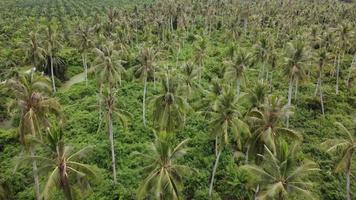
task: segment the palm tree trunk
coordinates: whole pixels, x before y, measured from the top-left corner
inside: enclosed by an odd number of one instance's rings
[[[240,88],[241,82],[240,84],[240,80],[238,77],[236,84],[237,89],[236,87],[237,91],[237,94],[236,92],[238,98],[240,95]]]
[[[40,195],[39,181],[38,174],[37,164],[36,160],[33,159],[32,164],[33,172],[33,176],[35,184],[35,188],[36,200],[41,200]],[[30,151],[31,157],[34,157],[35,155],[34,149],[31,147],[30,146]]]
[[[346,178],[346,192],[347,200],[351,200],[352,199],[351,197],[350,182],[351,170],[351,166],[352,156],[347,165]]]
[[[259,186],[260,185],[257,185],[254,196],[254,200],[258,200]]]
[[[218,164],[219,160],[222,150],[219,150],[217,154],[215,162],[212,173],[210,185],[209,190],[209,196],[211,197],[212,192],[213,188],[214,179],[215,177],[216,171]]]
[[[356,53],[355,53],[352,60],[351,64],[349,68],[349,71],[346,82],[347,86],[349,87],[350,80],[353,67],[353,63],[355,62],[356,58]]]
[[[61,186],[66,200],[71,200],[73,199],[71,190],[69,185],[69,181],[67,175],[62,166],[60,166],[60,176]]]
[[[113,175],[114,183],[118,182],[117,181],[116,170],[116,165],[114,144],[113,129],[113,125],[112,114],[114,106],[113,103],[113,97],[112,86],[110,82],[109,85],[109,97],[108,120],[109,138],[111,147],[112,165]]]
[[[247,145],[246,153],[245,156],[246,154],[245,159],[245,164],[248,164],[249,156],[250,145]]]
[[[88,72],[87,65],[86,54],[84,53],[83,52],[82,56],[84,71],[85,75],[86,87],[88,84]]]
[[[339,53],[338,58],[336,72],[336,89],[335,87],[336,91],[336,94],[340,93],[339,92],[339,79],[340,65],[340,55]]]
[[[52,83],[53,91],[55,94],[56,90],[55,81],[54,76],[53,61],[53,57],[51,53],[50,57],[50,61],[51,73]]]
[[[146,100],[147,84],[147,76],[146,74],[144,80],[144,84],[143,99],[142,106],[143,110],[142,115],[144,125],[146,128],[146,119],[145,115],[146,111]]]
[[[288,97],[288,104],[286,105],[291,106],[292,95],[293,83],[293,77],[291,77],[290,80],[289,84]],[[287,119],[286,123],[287,129],[289,126],[289,115],[287,115]]]
[[[298,86],[299,79],[297,78],[296,77],[295,84],[295,101],[297,100]],[[296,103],[297,102],[295,102],[295,103]]]
[[[118,182],[117,181],[116,172],[116,167],[115,154],[114,145],[113,130],[112,113],[109,113],[109,117],[108,121],[109,125],[109,137],[111,148],[112,164],[113,175],[114,183]]]

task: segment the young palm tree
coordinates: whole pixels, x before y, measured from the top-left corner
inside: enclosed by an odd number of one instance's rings
[[[256,155],[263,154],[263,146],[267,146],[271,151],[275,153],[278,146],[282,138],[300,139],[301,135],[293,130],[284,127],[282,122],[289,114],[291,112],[288,106],[285,106],[283,99],[276,96],[271,95],[266,98],[264,103],[262,104],[260,108],[255,108],[250,111],[247,116],[249,121],[252,132],[252,136],[251,140],[252,146],[251,151]]]
[[[153,108],[153,122],[156,129],[170,133],[180,129],[184,126],[185,120],[185,115],[189,107],[185,97],[178,95],[178,84],[177,80],[167,73],[166,73],[164,78],[162,80],[162,86],[161,93],[154,96],[150,99],[150,103]]]
[[[209,190],[209,196],[211,196],[213,188],[214,180],[220,156],[224,147],[228,144],[231,137],[235,141],[236,141],[239,147],[242,145],[240,143],[242,135],[249,134],[249,128],[240,118],[242,117],[240,112],[239,99],[232,90],[230,87],[224,89],[222,94],[218,98],[216,104],[213,108],[212,112],[210,113],[211,117],[210,125],[211,127],[211,132],[215,139],[215,148],[216,158],[212,173],[210,185]]]
[[[106,107],[106,120],[108,125],[109,139],[111,147],[112,163],[113,177],[115,184],[117,181],[116,170],[115,151],[114,147],[113,118],[114,113],[115,115],[116,103],[115,92],[118,88],[118,83],[121,84],[122,75],[126,72],[122,65],[122,61],[118,59],[118,52],[114,49],[114,45],[111,41],[108,45],[104,45],[101,49],[95,47],[95,51],[98,57],[95,60],[96,65],[92,67],[94,71],[95,70],[99,84],[100,90],[100,95],[104,94],[103,93],[101,88],[106,87],[108,92],[105,98],[104,104]],[[100,101],[100,108],[102,103]]]
[[[167,133],[161,132],[159,136],[156,136],[155,143],[151,144],[149,151],[146,154],[138,153],[150,164],[144,167],[148,174],[147,178],[143,181],[138,190],[137,195],[137,199],[141,200],[151,196],[153,200],[154,199],[161,200],[167,199],[176,200],[182,199],[181,192],[183,188],[183,177],[192,174],[195,170],[184,165],[178,164],[178,160],[186,154],[188,150],[186,147],[188,140],[184,140],[175,147],[173,147],[171,143],[167,141]]]
[[[293,88],[293,84],[295,84],[295,99],[297,96],[298,86],[298,82],[304,78],[305,76],[304,66],[307,59],[305,45],[299,40],[293,43],[291,42],[287,43],[287,50],[285,59],[285,63],[284,74],[288,77],[289,81],[288,98],[288,106],[291,106]],[[287,128],[289,124],[289,118],[287,115]]]
[[[346,137],[345,138],[329,139],[325,141],[322,145],[328,147],[328,152],[339,152],[338,157],[339,155],[339,159],[335,169],[336,172],[340,172],[345,171],[346,175],[346,194],[347,200],[351,200],[352,199],[351,194],[351,190],[350,186],[351,180],[350,181],[351,176],[352,160],[354,157],[356,150],[356,142],[355,127],[351,130],[346,129],[345,126],[338,122],[334,123],[342,132]]]
[[[46,96],[52,91],[48,79],[31,71],[31,72],[20,76],[15,79],[11,79],[7,81],[7,85],[14,97],[14,100],[11,106],[13,108],[20,114],[19,130],[20,142],[29,153],[33,156],[35,155],[35,149],[28,138],[33,137],[41,138],[41,129],[43,126],[48,127],[48,114],[54,114],[60,117],[60,106],[56,99]],[[38,176],[37,171],[37,165],[36,160],[33,160],[32,165],[35,185],[36,199],[40,200],[40,193]]]
[[[146,100],[147,86],[147,82],[149,77],[153,76],[155,65],[156,52],[155,51],[152,47],[143,47],[138,57],[139,63],[140,64],[135,67],[134,72],[135,76],[139,77],[144,83],[143,97],[142,104],[142,117],[145,128],[146,126]]]
[[[232,58],[234,59],[226,64],[228,64],[227,68],[225,72],[225,76],[227,80],[233,81],[234,84],[236,84],[236,95],[240,97],[240,91],[241,79],[246,77],[245,76],[245,72],[246,68],[250,66],[252,58],[251,54],[247,53],[247,50],[243,49],[239,49],[236,55]]]
[[[257,199],[265,200],[270,199],[285,200],[291,196],[298,195],[299,198],[303,196],[309,199],[313,199],[310,189],[312,183],[307,179],[309,174],[310,174],[320,170],[315,163],[307,160],[299,161],[297,154],[300,151],[297,144],[288,147],[287,143],[281,143],[276,152],[273,152],[265,146],[266,155],[262,156],[263,160],[262,164],[260,166],[250,165],[245,165],[241,167],[247,170],[253,174],[257,175],[258,179],[257,183],[261,186],[257,195]]]
[[[41,165],[41,173],[48,172],[48,177],[42,194],[43,200],[51,199],[51,194],[56,187],[62,190],[66,200],[72,200],[76,199],[75,196],[79,195],[82,191],[76,191],[76,189],[84,189],[90,187],[89,183],[98,180],[98,175],[97,170],[93,166],[81,163],[80,160],[84,158],[92,147],[90,146],[85,147],[79,151],[73,152],[73,148],[65,145],[63,137],[63,131],[59,128],[52,131],[54,132],[48,131],[47,138],[47,146],[51,153],[50,157],[40,156],[32,156],[19,158],[19,164],[21,165],[30,160],[35,160]]]

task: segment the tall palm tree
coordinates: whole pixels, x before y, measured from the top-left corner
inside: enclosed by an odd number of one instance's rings
[[[262,67],[260,70],[259,77],[264,77],[265,70],[265,66],[268,60],[269,52],[269,45],[268,40],[265,32],[254,46],[255,50],[255,55],[254,55],[257,61],[260,61],[258,62],[262,63]]]
[[[40,41],[39,43],[37,32],[30,32],[29,34],[30,38],[29,43],[24,44],[26,53],[26,57],[32,66],[33,67],[38,68],[40,64],[41,64],[46,60],[45,57],[45,51],[41,46]]]
[[[203,71],[204,71],[204,63],[207,56],[207,42],[206,38],[200,36],[196,36],[197,40],[197,42],[194,46],[194,59],[195,63],[198,67],[198,75],[199,81],[201,80]]]
[[[252,58],[251,54],[247,53],[247,50],[243,49],[239,49],[236,54],[233,58],[234,59],[226,64],[228,64],[227,68],[225,72],[225,76],[228,80],[233,81],[234,84],[236,84],[236,95],[240,97],[240,91],[241,79],[246,77],[245,76],[245,71],[251,64]]]
[[[106,109],[106,119],[108,126],[109,139],[111,147],[112,163],[113,177],[115,184],[117,181],[116,170],[115,151],[114,147],[113,118],[114,113],[115,115],[116,103],[115,92],[118,88],[118,84],[121,84],[122,77],[125,72],[125,70],[122,64],[123,61],[118,58],[118,52],[114,48],[114,43],[110,41],[107,45],[103,45],[100,49],[96,48],[94,49],[97,56],[94,62],[96,65],[92,67],[96,74],[100,89],[100,95],[103,94],[102,90],[103,86],[107,88],[107,94],[105,98],[104,104]],[[102,103],[100,101],[100,108]]]
[[[336,166],[335,170],[336,172],[340,172],[344,171],[346,174],[346,194],[347,200],[351,200],[352,199],[351,194],[351,190],[350,186],[351,180],[350,181],[351,176],[352,160],[354,157],[356,150],[356,143],[355,126],[354,128],[350,130],[346,129],[346,127],[340,123],[336,121],[335,125],[341,130],[345,137],[344,138],[330,139],[326,140],[322,145],[323,146],[328,147],[328,152],[338,152],[339,159]]]
[[[84,189],[90,187],[89,183],[98,180],[98,174],[96,168],[90,165],[84,164],[80,162],[89,152],[92,146],[88,146],[73,153],[73,148],[64,144],[63,131],[59,128],[48,131],[47,138],[47,146],[51,153],[48,157],[44,156],[29,156],[19,158],[19,165],[23,165],[26,161],[35,160],[41,165],[41,173],[47,172],[48,176],[42,195],[44,200],[51,199],[51,194],[56,187],[62,190],[66,200],[73,200],[79,193],[76,195],[76,189]]]
[[[155,50],[151,47],[143,47],[140,52],[139,57],[138,55],[139,64],[134,69],[134,74],[142,80],[143,80],[144,84],[143,96],[142,105],[142,117],[143,121],[145,127],[146,125],[146,100],[147,86],[147,82],[149,77],[153,76],[155,65],[156,54]]]
[[[265,82],[261,81],[258,81],[254,87],[248,91],[248,98],[251,105],[250,108],[250,110],[254,108],[259,108],[264,104],[266,97],[268,93],[268,86]]]
[[[78,44],[79,50],[82,55],[82,61],[85,74],[86,85],[88,82],[88,64],[87,57],[88,51],[92,48],[93,44],[93,42],[91,38],[92,37],[91,35],[93,31],[93,28],[91,27],[85,27],[85,26],[81,24],[81,26],[80,24],[76,33],[77,35],[77,40],[76,40]]]
[[[148,174],[147,178],[143,181],[138,190],[137,195],[137,199],[144,199],[147,197],[152,196],[152,199],[162,200],[165,199],[170,199],[175,200],[182,199],[181,192],[183,188],[183,177],[192,174],[195,170],[189,167],[184,165],[178,164],[178,160],[186,154],[188,150],[186,147],[188,140],[184,140],[174,147],[171,143],[167,141],[167,133],[161,132],[156,138],[155,142],[151,144],[149,151],[145,154],[139,153],[149,164],[143,168]]]
[[[263,161],[260,166],[250,165],[245,165],[241,167],[258,176],[257,183],[261,186],[256,199],[263,200],[271,199],[284,200],[288,199],[288,197],[297,195],[299,197],[304,197],[308,199],[313,199],[313,196],[310,191],[312,184],[308,179],[308,175],[317,171],[319,171],[319,169],[315,163],[307,160],[299,161],[297,154],[300,151],[297,144],[288,147],[287,143],[282,143],[274,154],[273,152],[265,146],[266,153],[263,157]]]
[[[50,70],[52,82],[53,91],[55,94],[56,90],[55,82],[54,69],[54,58],[56,55],[60,46],[61,46],[58,39],[58,34],[52,25],[48,24],[46,31],[46,32],[45,51],[47,56],[49,57],[50,66]]]
[[[252,135],[251,139],[252,147],[251,149],[255,156],[256,155],[262,154],[264,149],[261,149],[261,147],[266,146],[273,152],[275,152],[282,138],[300,139],[301,135],[295,131],[291,129],[285,128],[282,123],[285,118],[290,115],[290,108],[284,104],[284,100],[275,96],[271,95],[266,98],[264,103],[262,104],[260,108],[255,108],[250,111],[247,115],[250,125],[252,131]]]
[[[289,81],[288,98],[288,106],[291,106],[293,87],[293,83],[295,86],[295,99],[297,96],[298,86],[298,82],[304,78],[305,76],[304,66],[307,59],[306,49],[302,41],[298,40],[297,41],[293,43],[291,42],[287,43],[287,46],[285,60],[284,74],[288,77]],[[287,128],[289,124],[289,118],[287,115]]]
[[[216,158],[213,169],[211,179],[209,190],[209,196],[211,196],[213,188],[214,181],[215,175],[220,157],[221,153],[224,148],[229,142],[231,138],[236,141],[238,146],[241,147],[241,137],[249,133],[249,128],[245,122],[240,119],[242,116],[240,112],[241,108],[239,105],[239,97],[235,95],[233,91],[230,87],[226,87],[223,91],[223,93],[219,96],[215,106],[210,114],[211,116],[210,124],[211,132],[215,140],[215,150]]]
[[[320,48],[318,52],[318,77],[317,84],[314,96],[316,96],[319,92],[320,97],[320,101],[321,105],[322,113],[324,116],[324,105],[323,100],[322,83],[322,79],[323,69],[328,59],[328,53],[325,48]]]
[[[198,72],[197,70],[191,62],[187,62],[182,66],[180,75],[180,79],[182,83],[179,86],[180,93],[184,94],[187,98],[193,97],[192,96],[198,87],[199,87],[195,80],[198,78]]]
[[[162,80],[162,87],[160,93],[150,98],[150,103],[153,108],[153,122],[156,129],[170,133],[180,129],[184,126],[185,120],[185,115],[188,109],[189,109],[189,105],[184,97],[178,94],[178,80],[167,72]]]
[[[60,105],[56,99],[48,97],[49,93],[51,93],[51,89],[49,81],[46,77],[39,75],[32,71],[29,73],[21,75],[17,78],[14,78],[7,81],[7,85],[14,97],[11,107],[15,109],[20,115],[19,130],[20,142],[29,153],[33,156],[35,155],[35,147],[30,143],[29,137],[34,137],[41,138],[41,127],[48,127],[48,114],[54,114],[60,117]],[[35,185],[36,199],[40,200],[40,194],[39,183],[36,160],[33,160],[32,165]]]
[[[353,34],[354,34],[349,24],[345,23],[341,23],[336,29],[337,37],[337,45],[336,49],[337,53],[337,57],[336,76],[336,87],[335,85],[336,94],[340,93],[339,92],[339,83],[340,65],[340,61],[343,60],[345,52],[347,52],[350,48],[351,44],[350,43],[350,38],[352,38]]]

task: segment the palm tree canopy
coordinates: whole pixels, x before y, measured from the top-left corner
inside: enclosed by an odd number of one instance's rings
[[[26,143],[25,139],[26,135],[35,135],[39,134],[40,128],[43,125],[49,124],[47,123],[48,114],[53,114],[60,118],[60,106],[58,102],[55,98],[47,97],[51,92],[51,87],[49,83],[49,79],[32,71],[30,73],[26,73],[16,78],[11,79],[7,81],[7,85],[14,97],[14,100],[10,106],[10,109],[15,108],[15,110],[19,112],[21,116],[20,119],[19,131],[20,135],[20,141],[24,144]]]
[[[255,108],[250,111],[247,115],[249,121],[251,126],[252,132],[252,138],[251,138],[253,146],[254,146],[257,154],[262,152],[258,151],[259,147],[266,145],[272,152],[276,152],[278,144],[282,138],[301,139],[301,135],[295,131],[284,127],[283,120],[292,113],[289,107],[284,104],[284,99],[273,95],[269,95],[265,100],[264,104],[262,104],[260,108]]]
[[[161,93],[154,96],[149,99],[150,103],[153,108],[153,121],[156,128],[161,131],[173,132],[173,131],[181,129],[184,125],[185,121],[185,114],[190,107],[185,98],[178,94],[178,80],[174,77],[172,77],[166,74],[166,80],[162,79],[162,84]]]
[[[108,42],[108,44],[94,49],[95,52],[97,56],[94,62],[95,64],[92,69],[96,72],[97,78],[99,85],[108,84],[114,84],[118,83],[121,84],[122,78],[125,72],[125,68],[122,65],[123,61],[119,59],[119,53],[114,48],[114,43],[112,42]]]
[[[304,66],[306,61],[308,60],[306,48],[303,42],[299,40],[296,41],[287,43],[287,47],[286,50],[284,74],[290,78],[297,78],[301,80],[305,77],[305,73]]]
[[[48,131],[47,136],[48,143],[46,145],[52,154],[47,157],[45,156],[25,156],[17,158],[17,167],[25,166],[29,162],[36,160],[40,166],[40,173],[48,175],[46,183],[44,187],[42,195],[45,200],[50,199],[53,193],[55,188],[62,189],[66,192],[64,188],[69,185],[71,195],[80,196],[83,191],[79,192],[76,192],[77,189],[87,189],[90,187],[90,183],[94,183],[100,180],[98,173],[97,168],[93,166],[81,163],[80,161],[87,156],[89,152],[93,149],[93,146],[88,146],[76,151],[71,147],[65,145],[63,138],[63,132],[61,128],[55,128],[50,131]]]
[[[211,128],[211,132],[214,137],[218,139],[217,144],[218,142],[218,148],[222,148],[229,143],[230,133],[233,139],[237,142],[238,146],[241,146],[240,142],[242,137],[250,134],[249,127],[245,122],[241,120],[242,116],[240,112],[241,112],[242,108],[239,104],[240,102],[246,95],[241,96],[237,97],[231,88],[232,87],[226,87],[218,98],[216,103],[212,109],[211,116],[210,126]]]
[[[336,172],[342,172],[346,170],[349,160],[353,160],[352,159],[353,156],[356,151],[356,141],[355,128],[348,130],[344,125],[339,122],[335,122],[335,124],[344,136],[343,138],[331,139],[326,140],[322,145],[323,147],[327,147],[327,151],[330,152],[337,152],[341,154],[336,154],[340,156],[335,169]]]
[[[320,170],[314,162],[307,160],[299,160],[297,156],[299,149],[299,145],[295,144],[288,146],[287,143],[282,143],[277,149],[276,153],[273,153],[266,145],[265,148],[266,153],[263,157],[263,161],[260,166],[252,165],[245,165],[240,168],[245,169],[258,177],[257,183],[260,185],[260,191],[257,199],[263,200],[272,198],[281,200],[286,199],[291,196],[303,196],[309,199],[313,199],[310,190],[312,183],[308,181],[308,176],[312,173]]]
[[[140,186],[138,190],[137,197],[139,199],[143,199],[148,196],[154,196],[154,199],[166,199],[175,200],[182,199],[181,194],[180,194],[183,187],[183,177],[188,175],[195,171],[195,170],[184,165],[178,164],[178,159],[182,157],[186,154],[188,150],[186,147],[188,140],[184,140],[174,147],[172,145],[167,138],[167,133],[161,132],[156,138],[155,142],[151,144],[149,150],[146,154],[138,153],[141,156],[150,164],[144,167],[144,170],[149,174]]]

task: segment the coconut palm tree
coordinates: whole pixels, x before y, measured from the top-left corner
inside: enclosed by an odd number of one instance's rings
[[[189,167],[184,165],[178,164],[178,160],[186,154],[188,150],[186,147],[188,140],[184,140],[174,147],[171,143],[167,141],[167,133],[161,132],[156,138],[155,142],[150,145],[149,152],[145,153],[138,153],[138,155],[142,156],[149,164],[143,168],[147,171],[148,175],[142,183],[139,188],[137,194],[137,199],[141,200],[147,197],[151,197],[153,199],[161,200],[166,199],[177,200],[182,198],[181,192],[183,188],[183,177],[191,175],[195,170]]]
[[[195,63],[198,67],[198,75],[199,81],[201,80],[203,71],[204,71],[204,63],[207,56],[207,41],[205,37],[200,36],[196,36],[197,40],[197,43],[195,43],[194,48],[194,61]]]
[[[322,81],[323,69],[328,59],[328,53],[325,48],[322,48],[318,50],[318,77],[316,89],[314,95],[315,97],[319,92],[320,97],[320,100],[322,112],[323,116],[325,114],[324,111],[323,95],[322,88]]]
[[[263,154],[263,146],[267,146],[272,152],[276,152],[277,147],[283,138],[296,139],[301,139],[301,135],[295,131],[284,127],[282,122],[286,117],[290,115],[290,107],[285,106],[284,99],[278,97],[273,95],[269,95],[265,100],[261,107],[252,109],[247,115],[248,121],[249,121],[252,133],[251,142],[251,149],[253,154],[256,155]]]
[[[336,29],[337,37],[336,41],[337,45],[336,49],[337,53],[337,57],[336,74],[336,87],[335,85],[336,94],[340,93],[339,92],[339,83],[340,65],[340,61],[343,60],[345,52],[347,52],[350,48],[351,44],[350,43],[350,38],[352,38],[353,34],[354,34],[349,24],[345,23],[341,23]]]
[[[195,80],[198,78],[198,71],[194,66],[192,62],[187,62],[181,67],[181,71],[180,76],[179,78],[182,84],[179,85],[179,87],[180,93],[185,95],[187,99],[189,99],[199,87]]]
[[[264,103],[267,95],[268,90],[268,86],[265,82],[261,81],[258,81],[254,87],[248,91],[248,98],[251,105],[250,108],[250,110],[254,108],[261,108]]]
[[[121,84],[121,80],[125,70],[122,65],[122,61],[118,58],[118,52],[114,49],[114,45],[111,41],[107,45],[103,45],[100,50],[98,47],[94,49],[97,55],[94,63],[96,63],[93,69],[96,73],[97,79],[100,89],[100,95],[103,95],[102,88],[106,87],[107,91],[104,102],[105,107],[106,111],[106,120],[108,125],[109,139],[111,147],[112,163],[113,177],[115,184],[117,181],[116,170],[115,151],[114,147],[113,118],[114,113],[115,115],[116,101],[115,94],[118,88],[118,84]],[[100,108],[103,103],[100,100]]]
[[[248,53],[247,50],[243,49],[240,48],[237,52],[232,61],[228,62],[227,63],[227,67],[225,73],[225,78],[233,82],[233,84],[236,84],[236,95],[240,97],[240,90],[241,80],[242,78],[246,79],[245,76],[245,71],[251,64],[252,58],[251,54]]]
[[[167,72],[164,76],[166,78],[162,78],[162,87],[160,93],[150,98],[149,100],[153,110],[153,122],[156,129],[170,133],[180,129],[184,126],[185,120],[185,115],[189,108],[189,105],[184,97],[178,94],[178,80]]]
[[[87,55],[89,51],[92,47],[93,46],[93,42],[91,38],[92,37],[91,35],[93,31],[93,28],[91,27],[85,27],[84,25],[80,24],[76,32],[77,36],[76,42],[78,43],[78,48],[82,56],[82,61],[85,74],[85,76],[86,86],[88,83],[88,66]]]
[[[215,139],[215,150],[216,158],[213,169],[211,179],[209,190],[209,196],[211,196],[213,188],[214,181],[215,175],[220,157],[223,149],[228,144],[230,139],[236,141],[238,146],[241,147],[241,143],[240,142],[242,137],[249,133],[249,128],[247,124],[241,120],[242,115],[240,114],[241,108],[239,105],[239,99],[230,87],[226,87],[223,92],[218,98],[215,106],[210,114],[211,117],[210,124],[211,133]]]
[[[48,24],[46,31],[45,50],[46,54],[49,58],[50,67],[50,71],[52,82],[53,91],[55,94],[56,90],[55,82],[54,65],[54,58],[58,52],[58,48],[59,49],[61,45],[59,42],[58,38],[58,34],[52,25]]]
[[[264,159],[260,166],[250,165],[243,165],[241,169],[245,169],[258,177],[257,184],[260,184],[260,190],[257,195],[256,199],[261,200],[270,199],[285,200],[292,196],[304,197],[308,199],[313,199],[313,196],[310,191],[312,184],[308,179],[309,175],[320,170],[314,162],[306,160],[299,161],[297,156],[300,149],[296,143],[290,146],[285,143],[281,143],[276,152],[272,152],[269,148],[265,146],[265,155],[261,157]]]
[[[134,72],[135,76],[140,78],[144,83],[143,97],[142,104],[142,117],[144,125],[145,127],[146,125],[146,102],[147,84],[148,78],[152,77],[155,70],[154,71],[155,65],[155,61],[157,54],[155,50],[151,47],[146,47],[146,46],[141,49],[139,56],[138,54],[139,65],[138,65],[134,68]]]
[[[33,67],[37,68],[46,60],[45,55],[45,50],[42,48],[40,43],[38,39],[38,35],[37,32],[30,32],[29,34],[30,38],[29,43],[25,43],[24,46],[26,53],[26,58],[30,63],[32,66]]]
[[[60,105],[56,99],[48,97],[49,93],[51,93],[51,89],[49,81],[46,77],[36,74],[33,70],[32,72],[21,75],[17,78],[9,79],[6,84],[13,95],[14,99],[10,107],[20,114],[20,119],[18,133],[19,131],[20,141],[24,148],[33,156],[35,156],[35,147],[31,143],[29,138],[34,137],[41,138],[41,131],[42,127],[48,127],[48,115],[53,114],[59,117],[60,115]],[[36,199],[40,200],[40,194],[39,183],[36,160],[33,160],[32,165],[35,185]]]
[[[305,76],[304,66],[307,59],[306,49],[304,45],[301,40],[297,40],[297,41],[292,43],[292,42],[287,43],[287,47],[286,51],[284,72],[285,76],[287,76],[289,80],[288,99],[288,106],[291,106],[293,87],[293,83],[295,86],[295,98],[297,97],[298,85],[299,81],[303,79]],[[287,115],[287,128],[289,124],[289,118]]]
[[[98,180],[98,174],[96,168],[93,166],[81,163],[81,159],[85,158],[89,152],[94,147],[88,146],[83,148],[78,151],[73,151],[73,148],[65,145],[63,135],[64,134],[60,127],[55,129],[48,129],[46,148],[47,146],[51,153],[48,157],[44,156],[34,156],[20,157],[18,162],[20,166],[31,160],[36,160],[41,167],[41,173],[48,173],[47,181],[43,190],[42,196],[44,200],[51,199],[51,195],[56,187],[62,191],[66,200],[72,200],[83,191],[77,191],[77,189],[86,189],[90,187],[89,183]]]
[[[339,157],[339,159],[335,168],[336,173],[337,172],[345,172],[346,174],[346,194],[347,200],[351,200],[352,199],[351,194],[351,190],[350,186],[351,180],[351,176],[352,160],[355,156],[356,148],[356,141],[355,128],[348,130],[345,126],[338,122],[334,124],[341,130],[345,137],[344,138],[330,139],[327,140],[321,145],[328,148],[327,151],[330,152],[337,152]]]

